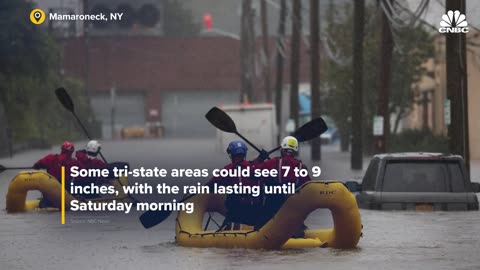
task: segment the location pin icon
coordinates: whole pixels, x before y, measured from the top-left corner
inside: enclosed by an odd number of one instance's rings
[[[34,17],[37,22],[37,24],[42,17],[42,14],[38,11],[37,10],[34,14]]]
[[[46,17],[46,16],[43,10],[42,10],[38,8],[31,11],[29,16],[30,20],[32,23],[37,25],[41,24],[45,21]]]

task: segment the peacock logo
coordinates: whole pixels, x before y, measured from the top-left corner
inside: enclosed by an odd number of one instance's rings
[[[439,28],[439,32],[442,33],[467,33],[469,32],[468,23],[466,20],[466,16],[465,15],[460,13],[460,11],[456,10],[455,11],[449,10],[447,13],[442,16],[442,20],[440,23],[441,28]]]

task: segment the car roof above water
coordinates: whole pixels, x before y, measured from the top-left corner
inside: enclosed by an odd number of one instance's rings
[[[425,152],[402,152],[400,153],[394,153],[378,154],[373,157],[374,158],[385,160],[425,160],[462,160],[463,158],[459,155],[445,154],[441,153]]]

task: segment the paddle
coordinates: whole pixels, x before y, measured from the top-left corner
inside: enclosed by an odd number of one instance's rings
[[[260,153],[262,153],[262,151],[251,142],[239,133],[234,122],[228,114],[227,114],[222,110],[217,107],[213,107],[213,108],[209,110],[205,116],[209,122],[217,128],[225,132],[229,133],[233,133],[240,137],[241,138],[247,143]]]
[[[320,117],[312,120],[303,125],[294,132],[293,136],[300,142],[308,141],[315,138],[319,136],[327,130],[328,128],[324,120]],[[281,146],[279,146],[274,149],[268,152],[268,154],[271,154],[281,148]]]
[[[228,133],[233,133],[241,138],[261,154],[261,150],[257,147],[251,142],[240,134],[239,133],[234,122],[231,117],[222,110],[216,107],[212,107],[206,114],[205,117],[212,125],[221,130]],[[172,211],[165,210],[163,211],[148,211],[144,213],[139,217],[140,221],[145,228],[150,228],[162,222],[169,217]],[[190,195],[179,201],[182,202],[192,197],[194,195]]]
[[[73,114],[73,115],[89,140],[92,140],[92,138],[89,134],[87,130],[79,118],[76,114],[74,109],[74,105],[73,101],[70,96],[65,89],[65,88],[61,87],[55,90],[55,92],[57,98],[64,107]],[[133,200],[135,202],[140,202],[140,201],[133,197],[131,194],[127,194],[129,198]],[[99,153],[101,157],[105,163],[108,163],[102,153],[99,150]],[[121,181],[117,178],[115,178],[122,187],[124,186]]]
[[[89,140],[92,140],[92,138],[89,134],[87,130],[75,112],[74,108],[74,104],[71,98],[65,89],[65,88],[61,87],[55,90],[55,92],[57,98],[60,102],[67,110],[71,112],[86,135]],[[105,163],[108,163],[105,158],[101,152],[98,152]]]
[[[0,164],[0,173],[4,172],[6,170],[23,170],[34,169],[31,167],[8,167],[8,168],[3,166],[3,165]]]
[[[214,107],[205,115],[209,122],[222,131],[230,133],[235,133],[243,139],[258,151],[261,151],[238,133],[234,122],[226,113],[217,107]],[[294,132],[294,136],[301,142],[312,139],[320,135],[327,130],[327,126],[322,118],[317,118],[310,121],[302,126]],[[142,214],[139,219],[143,226],[148,229],[162,222],[169,217],[172,212],[173,211],[166,210],[162,211],[148,211]],[[187,200],[194,196],[194,194],[190,194],[179,202]],[[271,154],[280,148],[280,146],[267,153]]]
[[[212,125],[221,130],[228,133],[233,133],[241,138],[261,154],[261,150],[257,147],[251,142],[239,133],[234,122],[231,117],[222,110],[217,107],[213,107],[206,113],[205,117]],[[145,228],[150,228],[162,222],[169,217],[172,211],[165,210],[163,211],[148,211],[144,213],[139,217],[140,221]],[[193,196],[193,195],[189,195],[180,201],[181,202],[187,200]]]
[[[169,217],[170,215],[173,211],[169,210],[157,211],[149,210],[142,214],[139,218],[140,221],[144,227],[144,228],[148,229],[155,226],[159,224]],[[190,194],[177,203],[181,203],[191,198],[197,194]]]

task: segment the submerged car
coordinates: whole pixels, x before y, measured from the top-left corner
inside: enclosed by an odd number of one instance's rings
[[[475,192],[480,192],[480,184],[471,182],[462,157],[457,155],[448,155],[437,153],[396,153],[392,154],[382,154],[374,156],[369,165],[361,184],[352,181],[345,183],[352,192],[359,192],[356,196],[359,208],[386,210],[438,210],[442,211],[457,210],[479,210],[478,198]]]

